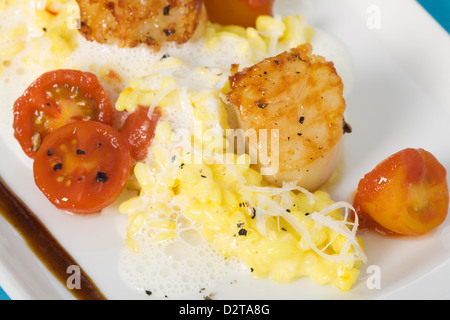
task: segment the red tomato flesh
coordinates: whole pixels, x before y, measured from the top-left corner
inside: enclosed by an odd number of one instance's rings
[[[438,160],[429,152],[422,149],[415,149],[409,148],[398,152],[384,160],[360,180],[354,200],[354,206],[360,220],[361,228],[372,228],[382,233],[406,235],[420,235],[436,228],[445,220],[448,213],[449,203],[449,193],[446,170]]]
[[[114,112],[108,93],[102,86],[94,74],[75,70],[55,70],[44,74],[34,81],[14,104],[14,121],[13,125],[15,137],[24,151],[32,159],[45,137],[55,130],[69,123],[82,120],[92,120],[112,124]]]
[[[54,131],[47,136],[36,153],[33,166],[35,182],[38,187],[49,200],[59,209],[74,213],[87,214],[99,212],[113,202],[122,192],[131,173],[132,161],[130,150],[127,143],[116,129],[108,125],[94,121],[78,121],[66,125]]]
[[[205,4],[208,12],[209,19],[214,22],[224,25],[239,25],[245,27],[254,27],[255,25],[256,18],[261,15],[266,15],[273,16],[273,8],[274,0],[205,0]]]
[[[149,107],[139,106],[137,110],[129,115],[126,119],[120,132],[128,142],[130,146],[133,159],[137,161],[142,161],[147,157],[148,151],[151,145],[151,142],[154,136],[154,132],[161,115],[159,109],[155,108],[154,112],[149,116]]]

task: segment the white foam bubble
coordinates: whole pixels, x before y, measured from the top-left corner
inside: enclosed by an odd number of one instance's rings
[[[241,276],[250,273],[250,269],[237,259],[227,259],[203,239],[198,228],[185,220],[180,214],[179,217],[183,222],[178,223],[179,229],[174,239],[159,243],[154,243],[152,237],[148,237],[148,228],[143,228],[142,233],[137,236],[140,252],[133,252],[127,247],[121,248],[119,270],[124,280],[132,287],[143,292],[151,292],[154,298],[170,297],[174,298],[198,292],[205,288],[230,282],[237,276]]]

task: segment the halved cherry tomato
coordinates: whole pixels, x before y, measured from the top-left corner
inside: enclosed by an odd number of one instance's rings
[[[48,134],[68,123],[83,120],[92,120],[112,125],[114,110],[107,92],[102,86],[94,74],[75,70],[56,70],[44,74],[32,83],[14,105],[14,121],[13,126],[16,138],[24,151],[29,157],[33,158],[41,143]]]
[[[245,27],[254,27],[256,19],[259,15],[273,15],[273,5],[275,0],[205,0],[205,4],[208,12],[209,19],[213,22],[219,23],[223,25],[239,25]]]
[[[149,107],[139,106],[137,110],[132,113],[127,117],[121,130],[119,130],[129,143],[133,159],[137,161],[143,161],[147,156],[149,147],[154,136],[154,132],[161,115],[159,109],[155,108],[153,113],[149,116]]]
[[[446,170],[438,160],[429,152],[422,149],[407,148],[394,154],[383,161],[360,180],[354,202],[354,206],[361,223],[361,228],[373,228],[382,233],[391,233],[403,235],[418,235],[423,234],[439,226],[447,217],[449,205],[449,192],[446,174]]]
[[[120,195],[126,184],[131,172],[132,162],[131,154],[128,144],[116,129],[108,125],[94,121],[78,121],[64,126],[51,133],[45,138],[34,159],[34,176],[36,185],[57,208],[74,213],[88,214],[98,212],[108,206]]]

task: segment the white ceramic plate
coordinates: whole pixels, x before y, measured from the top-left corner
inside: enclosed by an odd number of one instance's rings
[[[388,155],[407,147],[421,147],[433,153],[450,172],[450,79],[447,74],[450,69],[450,36],[413,0],[315,0],[305,2],[303,14],[313,26],[322,29],[340,39],[350,52],[354,70],[354,85],[348,99],[347,119],[353,127],[353,133],[345,137],[345,164],[343,178],[332,192],[333,199],[349,201],[360,178]],[[274,283],[269,280],[239,279],[236,283],[224,285],[214,289],[216,299],[375,299],[379,298],[406,299],[450,299],[450,218],[436,230],[423,237],[412,239],[389,239],[370,234],[364,236],[369,262],[361,267],[361,274],[353,289],[344,294],[332,287],[315,285],[307,278],[288,285]],[[117,266],[119,250],[123,243],[126,219],[112,209],[99,216],[84,218],[57,213],[34,185],[30,160],[17,156],[18,145],[10,142],[10,136],[1,136],[0,141],[0,174],[13,191],[35,212],[56,238],[85,270],[108,299],[144,299],[148,297],[131,289],[121,281]],[[0,218],[0,284],[12,299],[74,299],[67,289],[52,276],[32,253],[22,239],[10,225]],[[277,0],[276,12],[282,15],[295,13],[289,10],[291,0]],[[380,287],[372,289],[370,280],[373,268],[380,272]],[[201,293],[188,298],[202,299]]]

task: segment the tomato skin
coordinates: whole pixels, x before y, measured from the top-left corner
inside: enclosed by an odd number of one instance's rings
[[[94,74],[82,71],[61,69],[45,73],[35,80],[16,101],[14,105],[14,120],[13,125],[15,137],[20,144],[23,150],[29,157],[33,158],[40,144],[49,133],[68,123],[83,120],[91,120],[98,121],[108,124],[113,124],[114,110],[107,91],[102,86]]]
[[[390,234],[407,235],[411,236],[424,234],[438,227],[447,217],[449,205],[449,193],[446,170],[431,153],[422,149],[407,148],[396,153],[384,160],[360,180],[353,204],[360,220],[360,227],[374,229],[381,233]]]
[[[209,19],[214,22],[224,25],[239,25],[245,27],[254,27],[256,19],[259,15],[266,15],[273,16],[273,5],[275,0],[205,0],[205,4],[208,12]]]
[[[78,121],[66,125],[56,130],[48,135],[35,155],[33,168],[35,183],[52,204],[59,209],[78,214],[89,214],[99,212],[113,202],[122,192],[131,174],[132,162],[131,153],[127,143],[116,129],[108,125],[94,121]]]
[[[147,156],[149,147],[154,136],[154,132],[161,115],[159,108],[155,108],[150,118],[149,115],[149,107],[139,106],[138,109],[127,117],[120,132],[129,143],[133,159],[137,161],[143,161]]]

